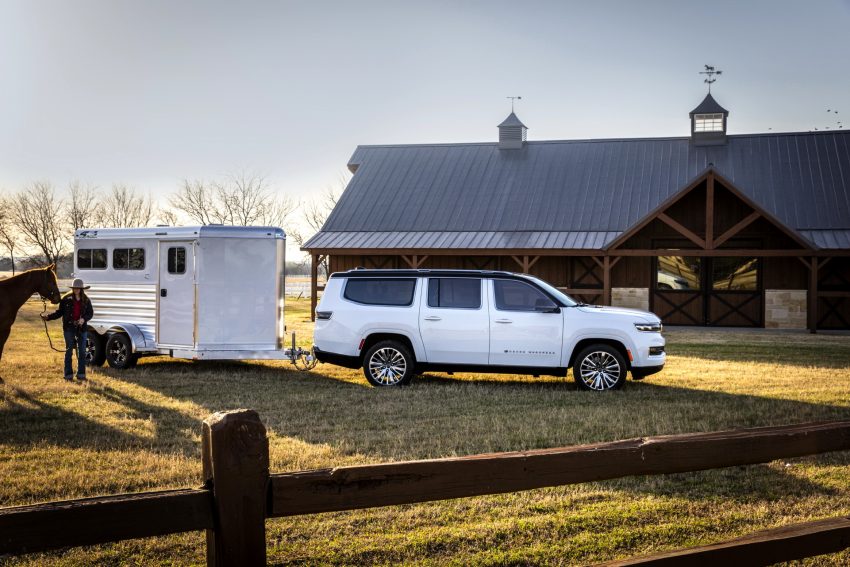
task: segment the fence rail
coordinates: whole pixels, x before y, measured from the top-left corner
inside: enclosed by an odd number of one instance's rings
[[[204,421],[202,444],[204,488],[129,494],[0,509],[0,554],[16,554],[207,529],[207,562],[213,566],[262,565],[266,562],[265,518],[375,507],[501,493],[632,476],[677,473],[768,462],[773,460],[850,449],[850,420],[706,433],[661,436],[563,448],[348,467],[269,475],[268,437],[257,413],[248,409],[214,414]],[[850,547],[850,518],[836,518],[764,531],[731,541],[618,562],[609,565],[709,565],[724,560],[745,560],[749,564],[764,564],[838,551]]]

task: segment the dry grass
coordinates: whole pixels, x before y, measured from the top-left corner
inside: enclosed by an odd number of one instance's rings
[[[27,304],[14,329],[0,368],[6,383],[0,401],[0,506],[128,491],[199,485],[199,422],[212,411],[242,407],[256,408],[269,429],[273,472],[347,464],[568,445],[648,435],[832,419],[850,419],[850,336],[809,335],[805,333],[668,331],[670,357],[665,371],[640,383],[630,382],[623,391],[603,395],[578,391],[571,381],[499,375],[427,376],[400,390],[369,389],[361,373],[322,365],[310,373],[299,373],[286,363],[189,363],[161,358],[144,359],[134,371],[118,372],[107,368],[91,372],[88,386],[61,381],[61,354],[48,351],[35,304]],[[269,561],[274,564],[570,564],[591,562],[724,539],[767,527],[850,513],[850,452],[691,474],[628,479],[489,497],[268,521]],[[195,533],[6,559],[10,565],[203,564],[203,534]],[[310,343],[306,301],[288,301],[288,324],[299,333],[301,345]],[[850,563],[850,553],[816,558],[809,563],[837,565]]]

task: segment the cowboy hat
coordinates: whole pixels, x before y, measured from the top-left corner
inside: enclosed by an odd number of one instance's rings
[[[70,287],[72,289],[88,289],[91,287],[89,286],[85,286],[83,280],[79,278],[75,278],[77,279],[74,279]]]

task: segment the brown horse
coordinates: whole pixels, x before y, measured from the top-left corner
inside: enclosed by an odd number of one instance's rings
[[[22,306],[34,293],[38,293],[42,299],[48,300],[54,304],[59,303],[61,297],[56,278],[55,264],[43,268],[33,269],[7,279],[0,280],[0,361],[2,357],[3,349],[19,310]]]

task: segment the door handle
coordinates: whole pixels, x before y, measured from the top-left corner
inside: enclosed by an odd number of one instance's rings
[[[441,317],[437,316],[427,316],[429,317],[425,317],[424,320],[429,321],[440,321],[441,319]]]
[[[160,290],[160,296],[163,297],[167,297],[167,289],[164,288]]]
[[[495,321],[496,323],[507,324],[512,323],[512,320],[508,319],[496,319]]]

